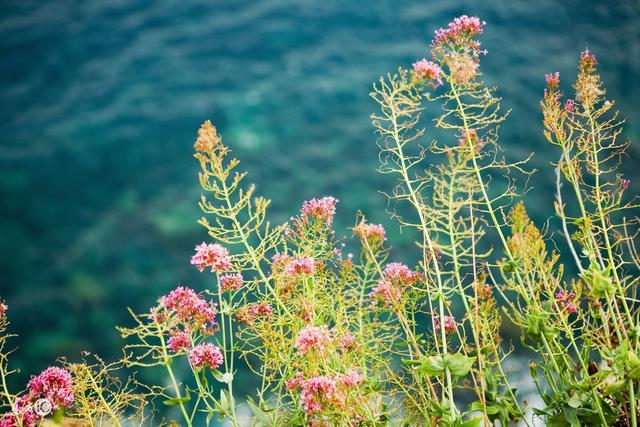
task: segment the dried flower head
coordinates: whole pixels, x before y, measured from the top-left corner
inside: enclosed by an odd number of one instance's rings
[[[198,136],[197,140],[194,145],[195,151],[206,152],[211,152],[219,142],[219,137],[217,134],[216,128],[213,126],[210,120],[206,120],[201,126],[198,131]]]

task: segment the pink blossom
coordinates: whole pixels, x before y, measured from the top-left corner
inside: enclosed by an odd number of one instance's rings
[[[370,298],[374,300],[383,303],[384,307],[390,308],[394,306],[402,297],[402,292],[400,288],[386,280],[381,280],[372,290],[370,294]]]
[[[350,350],[354,348],[356,343],[354,337],[351,333],[347,332],[346,332],[342,334],[337,338],[339,348],[343,351],[346,351]]]
[[[0,319],[5,317],[8,309],[8,307],[6,303],[0,300]]]
[[[457,326],[455,319],[451,316],[445,315],[444,318],[444,325],[445,333],[449,334],[450,333],[456,330]],[[433,319],[433,327],[435,332],[440,331],[441,327],[440,315],[435,315]]]
[[[326,325],[318,327],[314,326],[308,326],[299,331],[298,336],[294,345],[297,351],[302,354],[306,354],[309,350],[314,350],[318,352],[323,352],[325,348],[330,342],[330,333]]]
[[[385,230],[383,226],[379,224],[370,224],[362,221],[354,228],[354,232],[359,238],[369,240],[376,243],[376,244],[380,244],[386,240],[386,234]]]
[[[16,399],[14,403],[13,413],[4,414],[0,420],[0,427],[36,427],[42,419],[42,417],[35,413],[33,406],[33,401],[36,396],[33,396],[30,392]]]
[[[580,66],[588,70],[592,70],[595,65],[597,64],[597,60],[595,56],[588,50],[590,49],[585,49],[585,51],[581,52],[580,61]]]
[[[304,383],[301,372],[298,372],[294,377],[286,381],[286,387],[288,391],[293,391],[301,387]]]
[[[60,407],[69,408],[74,401],[72,382],[72,377],[69,371],[63,368],[57,367],[49,367],[39,374],[38,376],[32,377],[28,383],[29,395],[33,397],[37,397],[46,398],[51,404],[54,410]]]
[[[486,22],[482,21],[477,16],[470,17],[466,15],[461,16],[456,18],[448,24],[448,28],[441,28],[435,31],[435,36],[431,46],[437,47],[449,42],[458,43],[476,35],[482,34]]]
[[[555,298],[557,302],[562,308],[566,309],[568,313],[575,313],[578,311],[578,307],[575,302],[576,296],[574,292],[564,290],[560,290],[555,293]]]
[[[170,350],[175,353],[179,352],[180,350],[184,350],[188,349],[191,345],[191,341],[190,334],[185,331],[172,332],[167,342],[167,345]]]
[[[626,190],[627,188],[628,190],[631,181],[628,179],[621,179],[620,182],[621,187]]]
[[[346,388],[353,388],[357,386],[363,382],[363,377],[356,369],[351,369],[345,373],[338,376],[338,383],[342,386]]]
[[[228,270],[232,268],[231,257],[227,249],[218,244],[207,244],[203,242],[195,247],[196,252],[191,259],[191,264],[196,266],[202,273],[208,266],[213,271],[218,272]]]
[[[185,287],[178,287],[167,295],[163,296],[160,300],[160,304],[175,314],[179,321],[194,323],[199,325],[214,324],[217,311],[216,307],[204,299],[192,289]]]
[[[417,282],[420,277],[418,273],[412,270],[404,264],[398,262],[394,262],[386,265],[384,272],[384,277],[385,279],[394,283],[405,285],[411,285]]]
[[[434,80],[434,88],[442,84],[442,71],[440,67],[437,63],[423,59],[420,60],[413,64],[413,69],[415,74],[418,78],[423,79]]]
[[[549,73],[545,74],[545,78],[547,86],[550,89],[555,89],[559,86],[560,76],[559,72],[555,72],[553,73]]]
[[[231,291],[237,291],[241,289],[243,285],[244,281],[242,275],[239,273],[232,274],[228,274],[220,276],[220,289],[222,292]]]
[[[253,315],[258,316],[266,316],[272,314],[273,310],[271,306],[267,303],[263,302],[255,304],[251,306],[250,311]]]
[[[316,219],[318,221],[324,221],[330,226],[336,211],[336,205],[338,201],[336,198],[329,196],[318,199],[314,198],[304,202],[301,211],[301,217],[305,222],[312,218]]]
[[[575,101],[572,99],[567,99],[565,102],[564,106],[566,111],[571,112],[574,110],[575,106]]]
[[[311,275],[315,273],[315,261],[313,258],[305,256],[297,256],[287,262],[284,269],[286,274],[292,278],[296,278],[301,275]]]
[[[214,344],[208,343],[200,344],[194,347],[190,352],[188,357],[189,361],[193,367],[198,369],[200,368],[207,367],[213,369],[217,368],[224,363],[224,357],[220,348]]]
[[[334,379],[324,376],[316,376],[305,381],[302,387],[301,398],[301,405],[307,414],[311,414],[322,411],[322,403],[334,404],[342,402],[342,399]]]

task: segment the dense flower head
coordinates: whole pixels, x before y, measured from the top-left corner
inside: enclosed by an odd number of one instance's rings
[[[160,305],[174,314],[179,321],[198,325],[215,324],[215,317],[217,313],[217,309],[215,305],[206,301],[197,293],[192,289],[185,287],[179,286],[168,294],[160,298]]]
[[[436,63],[423,58],[412,65],[415,76],[422,80],[432,80],[434,88],[442,84],[442,71],[439,65]]]
[[[224,358],[221,349],[216,345],[209,343],[204,343],[196,346],[190,351],[188,357],[189,361],[194,368],[203,368],[205,367],[215,369],[224,363]]]
[[[384,227],[380,224],[375,224],[367,223],[363,219],[354,229],[354,234],[360,238],[367,241],[372,248],[375,249],[382,245],[382,244],[386,239],[386,233]]]
[[[320,326],[308,326],[299,331],[297,338],[294,345],[295,349],[301,354],[305,354],[310,351],[314,350],[318,352],[323,352],[330,342],[330,332],[326,325]]]
[[[548,88],[553,90],[558,88],[560,79],[560,75],[559,72],[552,72],[554,73],[549,73],[545,74],[545,80]]]
[[[191,345],[191,339],[190,334],[186,331],[177,331],[171,333],[167,343],[169,350],[175,353],[179,352],[181,350],[187,350]]]
[[[36,427],[43,418],[34,411],[34,401],[37,397],[29,393],[24,395],[17,398],[13,406],[13,412],[5,414],[0,419],[0,427]]]
[[[284,270],[286,274],[292,278],[296,278],[302,275],[314,275],[316,267],[316,262],[312,257],[304,256],[297,256],[287,261],[285,265]]]
[[[304,202],[301,211],[301,216],[303,221],[307,221],[311,218],[325,222],[330,226],[336,211],[336,205],[338,201],[335,197],[327,196],[319,199],[314,198]]]
[[[241,289],[244,283],[243,276],[239,273],[234,273],[232,274],[228,274],[220,276],[220,289],[222,292],[231,291],[237,291]]]
[[[304,384],[304,380],[301,372],[298,372],[295,376],[286,381],[286,387],[288,391],[293,391],[299,388]]]
[[[452,53],[445,58],[445,62],[449,69],[452,80],[457,83],[463,85],[472,81],[478,74],[479,61],[476,57],[466,54],[456,53]]]
[[[470,17],[466,15],[455,18],[452,22],[449,23],[447,28],[441,28],[435,31],[434,39],[432,42],[432,46],[437,47],[449,43],[457,44],[476,35],[482,34],[486,22],[481,21],[479,17],[475,16]]]
[[[444,323],[444,331],[448,334],[456,330],[457,324],[453,316],[444,315],[444,322],[441,322],[441,319],[439,315],[435,315],[433,319],[433,327],[435,332],[439,332]]]
[[[581,53],[578,76],[575,87],[576,91],[576,98],[582,105],[585,110],[590,110],[600,99],[605,93],[601,83],[600,77],[596,72],[597,59],[588,49]]]
[[[210,120],[206,120],[201,126],[198,131],[198,136],[197,140],[194,145],[196,151],[205,152],[211,152],[216,145],[218,144],[219,140],[216,129],[212,124]]]
[[[72,378],[71,374],[68,370],[58,367],[49,367],[38,375],[32,378],[28,383],[29,395],[35,398],[44,398],[48,400],[54,410],[62,407],[66,408],[70,407],[74,400]]]
[[[334,379],[326,376],[315,376],[303,382],[300,403],[302,407],[308,415],[322,411],[323,407],[323,404],[340,404],[343,399]]]
[[[370,298],[375,301],[383,304],[383,306],[388,308],[392,307],[401,299],[402,295],[402,290],[397,286],[386,280],[381,280],[372,290],[370,294]]]
[[[201,272],[210,267],[212,271],[219,272],[228,270],[232,268],[231,257],[227,249],[219,244],[208,244],[203,242],[195,247],[195,253],[191,259],[191,264],[196,266]]]
[[[597,60],[595,56],[588,50],[590,49],[585,49],[585,51],[581,52],[579,66],[580,64],[580,67],[586,70],[593,71],[595,67],[596,64],[597,66]]]
[[[384,270],[384,277],[385,279],[394,283],[405,285],[411,285],[415,283],[419,280],[420,276],[418,273],[412,270],[404,264],[397,262],[393,262],[388,264],[387,264]]]
[[[338,375],[337,380],[340,385],[346,388],[353,388],[359,385],[363,382],[364,378],[358,371],[354,369],[350,369],[350,370],[343,374]]]

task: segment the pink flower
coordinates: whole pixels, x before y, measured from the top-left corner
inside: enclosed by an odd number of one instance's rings
[[[440,67],[437,63],[423,59],[420,60],[413,64],[413,69],[415,74],[418,78],[423,79],[434,80],[434,88],[442,84],[441,75],[442,77],[442,71]]]
[[[288,391],[293,391],[301,387],[304,383],[301,372],[298,372],[295,377],[292,378],[286,381],[286,387]]]
[[[266,316],[272,314],[273,310],[271,306],[267,303],[263,302],[255,304],[250,308],[251,315],[252,314],[255,316]]]
[[[258,317],[263,317],[271,315],[273,311],[272,307],[267,303],[261,302],[252,305],[243,307],[236,312],[236,319],[241,323],[247,324],[251,324]]]
[[[338,344],[339,348],[343,351],[347,351],[353,349],[355,346],[355,340],[354,336],[350,333],[348,332],[344,332],[346,333],[340,335],[338,338]]]
[[[405,265],[398,262],[388,263],[384,270],[384,278],[389,281],[399,284],[404,285],[411,285],[415,283],[420,279],[420,275]]]
[[[190,352],[188,357],[189,361],[194,368],[199,369],[205,367],[215,369],[224,363],[224,358],[221,349],[217,346],[210,343],[200,344],[194,347]]]
[[[196,252],[191,259],[191,264],[196,266],[202,273],[208,266],[213,271],[218,272],[228,270],[232,268],[231,257],[227,249],[218,244],[207,244],[203,242],[203,243],[195,247]]]
[[[179,321],[193,323],[199,325],[214,324],[217,311],[216,307],[204,299],[192,289],[184,287],[178,287],[167,295],[163,296],[160,300],[160,305],[174,313]]]
[[[628,179],[621,179],[620,182],[621,187],[626,190],[627,188],[628,190],[631,181]]]
[[[35,412],[33,406],[33,401],[35,397],[30,392],[16,399],[14,403],[13,413],[4,414],[0,420],[0,427],[36,427],[43,418]]]
[[[244,283],[242,275],[239,273],[235,273],[233,274],[228,274],[220,276],[220,289],[222,292],[231,291],[237,291],[241,289]]]
[[[0,300],[0,318],[4,318],[8,309],[8,307],[6,303]]]
[[[381,302],[385,307],[390,308],[394,306],[402,297],[402,290],[393,284],[386,280],[381,280],[372,290],[370,294],[370,298],[375,301]]]
[[[362,239],[368,240],[372,246],[378,246],[386,240],[386,234],[385,230],[382,225],[378,224],[372,224],[366,223],[363,219],[354,229],[355,234]]]
[[[549,73],[545,74],[545,78],[547,86],[550,89],[555,89],[559,86],[559,82],[560,76],[559,72],[555,72],[553,73]]]
[[[167,345],[170,350],[175,353],[179,352],[180,350],[184,350],[188,349],[191,345],[191,339],[189,333],[185,331],[178,331],[171,334],[167,342]]]
[[[300,330],[294,346],[299,353],[304,354],[311,350],[314,350],[318,352],[323,352],[325,348],[330,342],[330,333],[326,325],[318,327],[314,326],[308,326]]]
[[[46,398],[51,404],[54,410],[60,407],[69,408],[74,401],[72,382],[72,377],[69,371],[63,368],[57,367],[49,367],[39,374],[38,376],[32,377],[28,383],[29,395],[35,397]]]
[[[297,256],[287,262],[284,269],[286,274],[292,278],[296,278],[301,275],[311,275],[315,273],[315,261],[313,258],[305,256]]]
[[[450,333],[456,330],[457,326],[455,319],[451,316],[444,315],[444,325],[445,333],[449,334]],[[433,323],[434,331],[436,332],[440,331],[441,327],[440,315],[435,315],[433,319]]]
[[[567,99],[565,102],[564,106],[566,111],[571,112],[574,110],[575,106],[575,101],[572,99]]]
[[[575,302],[576,297],[574,292],[564,290],[560,290],[555,293],[555,298],[558,303],[562,308],[566,309],[568,313],[575,313],[578,311],[578,307]]]
[[[338,201],[336,198],[329,196],[318,199],[314,198],[304,202],[301,211],[301,216],[304,222],[308,221],[310,217],[315,219],[318,221],[324,221],[330,226],[336,211],[336,205]]]
[[[458,43],[476,35],[482,34],[486,22],[482,21],[477,16],[470,17],[466,15],[461,16],[456,18],[448,24],[448,28],[441,28],[435,31],[435,36],[431,46],[437,47],[447,43]]]
[[[597,60],[595,56],[588,50],[590,49],[585,49],[585,51],[581,52],[580,61],[580,67],[585,69],[589,71],[593,70],[593,69],[597,63]]]
[[[323,376],[316,376],[305,381],[302,387],[301,398],[301,405],[308,415],[321,411],[324,403],[329,404],[338,404],[342,401],[342,397],[338,390],[335,380],[329,377]]]
[[[359,385],[363,382],[363,377],[356,369],[351,369],[344,374],[338,375],[338,383],[342,386],[346,388],[353,388]]]

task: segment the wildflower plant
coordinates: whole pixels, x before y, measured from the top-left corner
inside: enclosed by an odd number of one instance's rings
[[[637,425],[640,364],[637,305],[638,269],[638,204],[626,194],[632,184],[617,171],[627,144],[619,140],[622,125],[597,73],[597,59],[588,49],[580,56],[573,97],[564,100],[558,72],[548,74],[541,104],[547,141],[557,149],[555,209],[561,240],[534,225],[522,203],[531,171],[526,159],[508,161],[498,141],[498,126],[507,118],[494,89],[483,84],[480,63],[486,54],[479,41],[486,24],[477,17],[462,16],[435,32],[428,57],[379,79],[370,95],[380,109],[371,116],[380,152],[379,171],[394,180],[389,213],[404,228],[415,230],[418,264],[399,263],[387,243],[385,229],[359,213],[350,234],[333,230],[339,201],[330,195],[307,200],[289,222],[273,226],[267,219],[269,200],[259,196],[209,120],[200,127],[194,149],[200,169],[202,224],[211,240],[197,245],[190,263],[203,274],[204,292],[181,285],[157,300],[147,313],[132,313],[133,325],[118,328],[125,340],[123,360],[114,362],[61,363],[30,379],[24,391],[11,394],[5,378],[15,372],[9,368],[7,305],[0,304],[0,372],[4,411],[0,426],[35,426],[46,418],[79,420],[90,425],[156,425],[165,423],[154,414],[156,402],[173,408],[171,425],[200,426],[222,419],[233,426],[366,426],[407,425],[458,426],[532,424],[532,413],[549,425]],[[529,408],[505,364],[515,351],[531,351],[530,373],[544,407]],[[166,382],[144,386],[134,377],[124,380],[121,368],[165,370]],[[256,393],[243,399],[234,388],[242,368],[259,379]],[[520,342],[506,342],[500,334],[505,321],[519,326]],[[435,114],[432,125],[440,131],[440,142],[428,137],[423,111]]]

